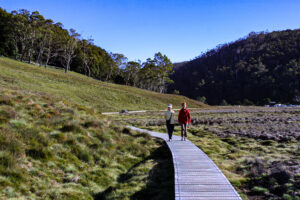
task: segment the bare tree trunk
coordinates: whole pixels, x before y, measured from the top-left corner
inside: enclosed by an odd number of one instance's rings
[[[65,68],[65,73],[67,73],[70,69],[71,59],[71,55],[68,55],[67,58],[67,62]]]
[[[38,62],[39,60],[39,65],[41,68],[42,64],[43,58],[42,60],[43,55],[42,57],[43,53],[44,50],[42,50],[39,55]]]
[[[42,65],[42,59],[43,61],[42,57],[43,59],[44,49],[44,45],[41,45],[40,48],[37,60],[39,63],[40,68]]]
[[[29,55],[28,62],[30,65],[31,63],[31,61],[33,53],[34,43],[34,39],[32,39],[31,42],[31,44],[29,48],[29,52],[28,57]]]
[[[46,61],[44,67],[45,65],[45,69],[46,68],[48,64],[50,59],[51,51],[48,51]]]
[[[22,43],[21,46],[21,62],[23,62],[25,53],[25,49],[26,47],[24,43]]]
[[[17,61],[18,50],[18,46],[16,41],[15,46],[15,52],[16,50],[15,54],[15,58]]]
[[[110,70],[107,76],[106,81],[109,81],[107,80],[111,78],[111,76],[113,68],[112,64],[110,67]]]
[[[32,50],[32,48],[29,49],[28,59],[28,63],[31,64]]]
[[[91,71],[89,66],[87,64],[88,73],[88,77],[92,76],[91,75]]]
[[[48,49],[47,56],[45,65],[45,69],[46,68],[48,64],[51,57],[52,49],[50,45]]]

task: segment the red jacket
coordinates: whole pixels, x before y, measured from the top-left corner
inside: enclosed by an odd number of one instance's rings
[[[191,122],[191,117],[190,113],[188,109],[181,109],[178,116],[178,122],[182,124],[183,122],[183,124],[187,124]]]

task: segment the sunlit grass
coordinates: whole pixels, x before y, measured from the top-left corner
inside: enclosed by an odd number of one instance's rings
[[[298,141],[293,140],[282,142],[274,140],[264,140],[238,135],[232,135],[216,134],[210,131],[213,127],[220,130],[229,130],[230,124],[225,124],[227,129],[224,129],[224,124],[210,124],[212,120],[215,123],[218,119],[222,119],[222,121],[239,120],[238,116],[245,116],[249,119],[255,118],[258,114],[254,113],[240,112],[231,114],[219,112],[217,107],[213,112],[197,114],[192,113],[192,117],[197,117],[204,120],[211,118],[211,120],[202,124],[191,126],[188,130],[188,139],[205,152],[211,158],[241,195],[243,199],[260,198],[274,199],[291,197],[294,199],[299,199],[300,190],[296,182],[300,180],[296,174],[288,179],[283,184],[281,178],[274,179],[271,170],[282,170],[281,165],[286,162],[294,163],[294,166],[299,166],[300,160],[300,146]],[[125,115],[116,115],[115,119],[125,124],[131,124],[142,128],[164,133],[166,132],[165,122],[163,118],[163,113],[149,113]],[[180,135],[180,127],[175,125],[175,135]],[[250,124],[249,131],[259,125]],[[271,195],[277,192],[277,196]],[[261,110],[259,115],[264,114]],[[278,112],[273,115],[279,115]],[[284,113],[287,115],[290,113]]]
[[[146,135],[129,131],[118,124],[113,123],[106,117],[100,114],[93,109],[57,99],[45,94],[38,94],[16,90],[0,89],[0,192],[0,199],[14,198],[19,199],[93,199],[111,187],[117,190],[113,193],[123,198],[138,194],[148,188],[148,182],[152,180],[149,174],[152,169],[161,162],[161,157],[152,156],[159,149],[165,145],[160,141],[152,139]],[[123,174],[129,174],[131,179],[120,181]],[[170,157],[167,157],[165,162],[170,161]],[[167,187],[173,187],[170,183]],[[150,193],[146,194],[151,197]]]
[[[186,101],[190,105],[194,107],[202,107],[205,105],[197,101],[192,100],[182,96],[176,95],[161,94],[132,87],[103,82],[72,72],[65,74],[62,70],[49,68],[44,68],[19,62],[11,59],[0,57],[0,87],[43,93],[50,95],[78,104],[87,106],[102,112],[127,110],[155,110],[165,108],[167,104],[172,103],[175,107],[179,107],[181,102]]]

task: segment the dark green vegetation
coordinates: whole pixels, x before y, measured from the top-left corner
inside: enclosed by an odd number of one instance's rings
[[[269,33],[250,33],[247,37],[228,44],[221,45],[216,48],[205,53],[190,62],[175,64],[174,67],[175,72],[171,77],[174,81],[173,85],[169,87],[169,91],[177,93],[212,104],[230,104],[249,105],[253,104],[262,105],[269,103],[270,100],[283,103],[300,103],[300,29],[295,30],[277,31]]]
[[[172,82],[169,78],[172,68],[172,64],[166,55],[160,53],[156,53],[153,59],[149,58],[143,63],[128,60],[124,55],[116,53],[109,53],[94,44],[92,39],[83,39],[74,29],[66,30],[61,23],[55,23],[50,19],[45,19],[38,11],[32,12],[23,9],[18,11],[13,11],[9,13],[0,8],[0,56],[10,57],[22,61],[26,61],[29,63],[36,63],[40,66],[44,66],[53,65],[57,67],[62,68],[67,72],[71,70],[88,76],[103,81],[129,85],[162,93],[166,91],[167,85]]]
[[[173,103],[175,107],[180,105],[181,101],[186,101],[193,107],[201,107],[205,104],[187,98],[182,96],[176,95],[161,94],[128,86],[125,86],[102,82],[73,72],[66,74],[61,70],[49,68],[46,69],[31,65],[15,61],[11,59],[0,57],[0,87],[5,88],[9,88],[35,92],[44,93],[84,106],[91,107],[97,111],[103,112],[114,111],[121,111],[122,109],[133,110],[142,110],[146,109],[151,110],[163,109],[169,103]]]
[[[16,198],[43,199],[140,199],[144,195],[152,199],[172,199],[174,192],[171,176],[161,176],[167,170],[172,174],[172,166],[169,153],[163,143],[158,140],[151,139],[146,135],[129,131],[118,124],[113,123],[104,116],[89,108],[54,98],[48,95],[22,91],[3,89],[1,89],[0,93],[0,199]],[[106,192],[104,196],[102,191],[113,191],[113,195]]]
[[[238,191],[244,199],[300,199],[300,146],[299,142],[300,124],[300,109],[295,108],[283,109],[262,108],[256,107],[243,107],[239,108],[235,107],[221,107],[217,108],[205,109],[191,112],[193,125],[189,130],[188,138],[199,147],[212,159]],[[153,130],[160,132],[165,132],[165,122],[163,119],[163,113],[152,112],[150,113],[114,116],[117,121],[123,121],[124,124],[131,124],[143,128]],[[175,126],[175,134],[180,135],[180,126]],[[284,132],[288,130],[291,132]]]

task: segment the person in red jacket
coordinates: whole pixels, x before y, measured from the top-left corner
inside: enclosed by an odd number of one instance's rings
[[[189,110],[186,108],[187,106],[185,102],[183,103],[182,104],[182,108],[179,113],[178,117],[178,121],[181,126],[181,140],[184,140],[185,141],[187,137],[187,127],[188,125],[191,121],[191,116]]]

